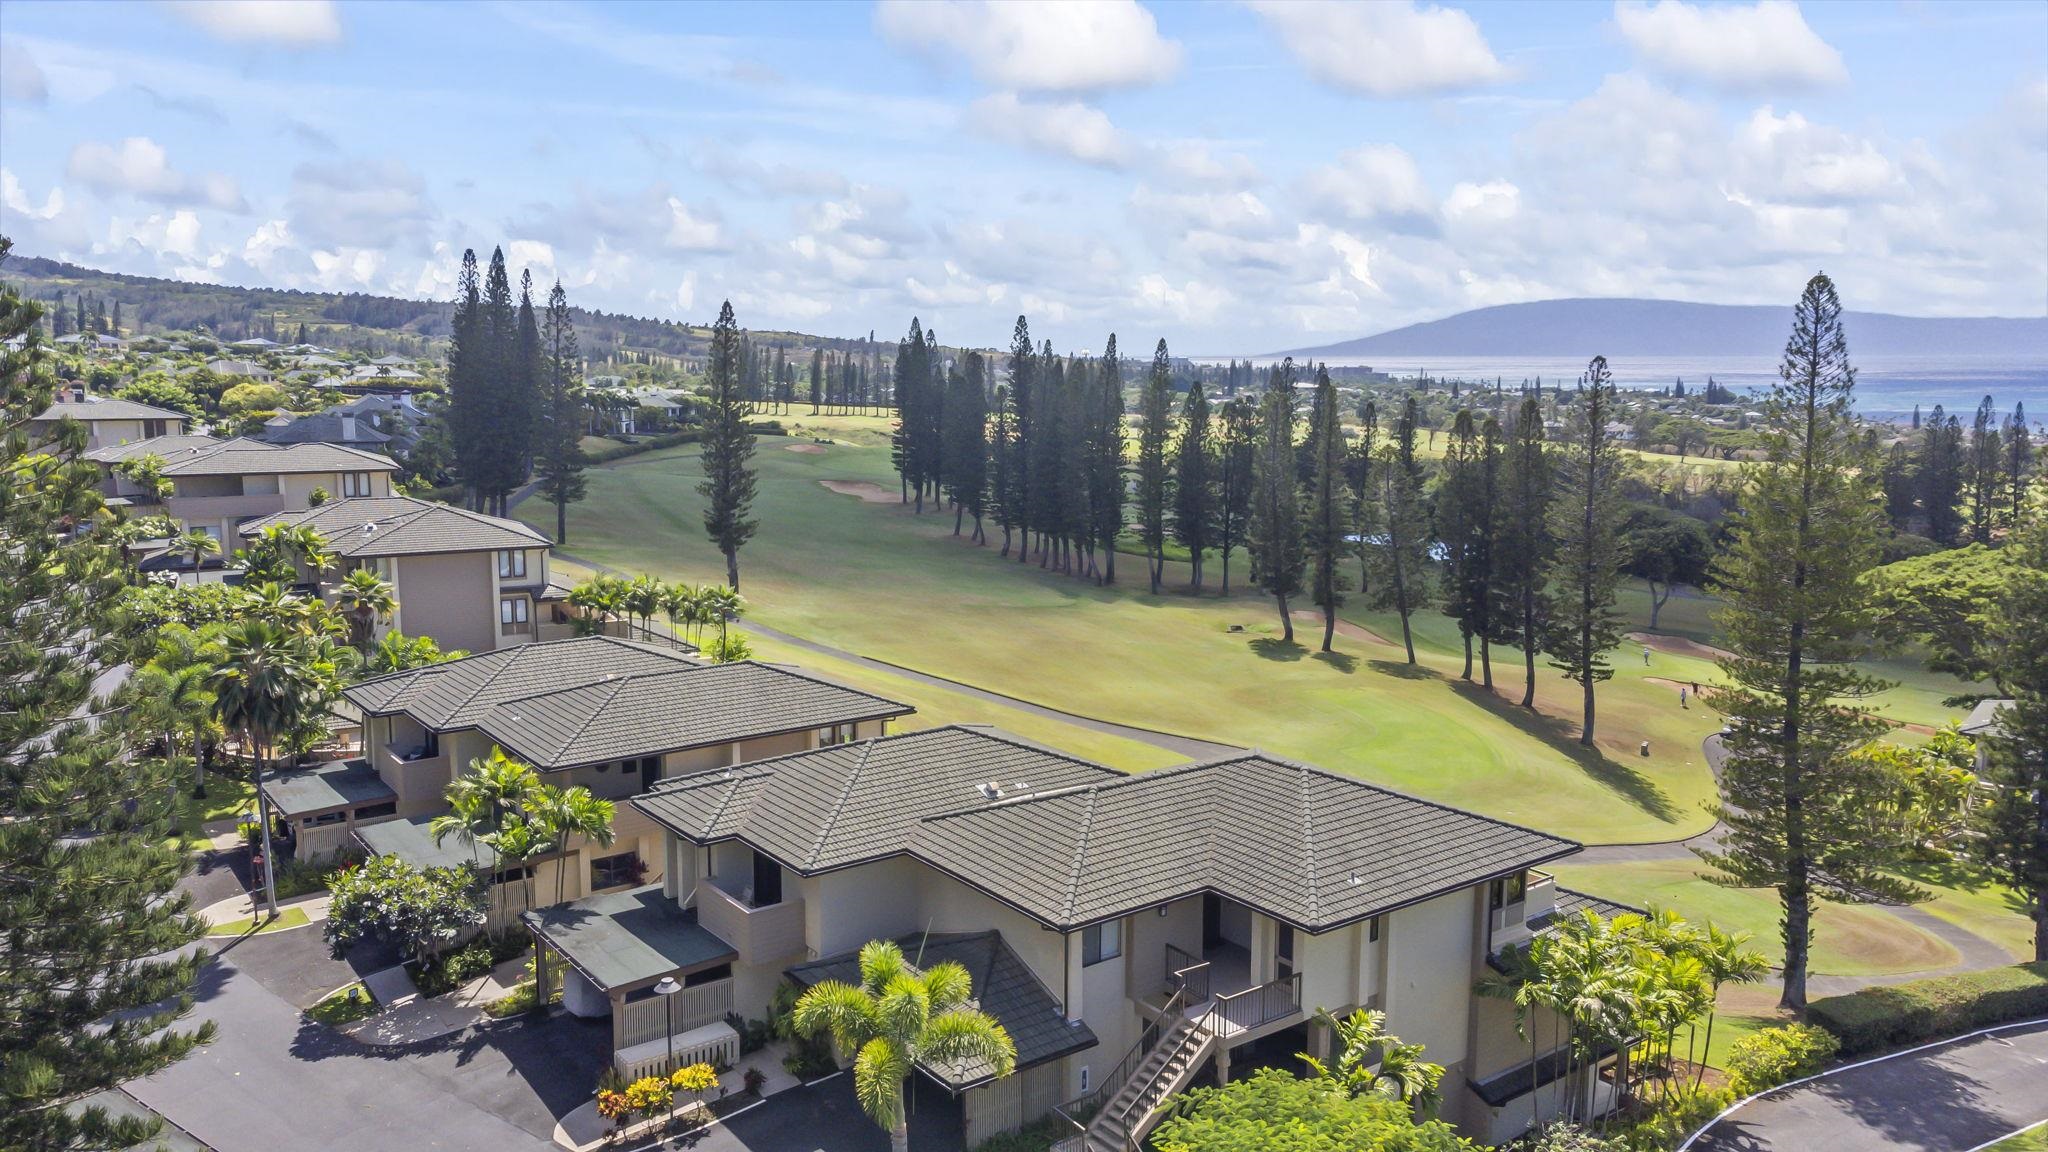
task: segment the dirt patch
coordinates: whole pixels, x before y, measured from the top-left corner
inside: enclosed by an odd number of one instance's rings
[[[826,446],[813,443],[797,443],[783,446],[785,451],[804,454],[822,454],[826,452]]]
[[[867,503],[900,503],[900,493],[890,490],[871,482],[854,482],[830,480],[817,481],[829,490],[839,494],[853,496]]]
[[[1336,635],[1392,647],[1395,643],[1362,626],[1340,619],[1335,626]],[[1324,621],[1319,611],[1298,610],[1290,613],[1297,622],[1311,625],[1318,630],[1322,629]]]
[[[1633,632],[1626,635],[1629,641],[1648,647],[1656,651],[1708,660],[1716,660],[1730,654],[1724,650],[1683,637],[1648,633]]]

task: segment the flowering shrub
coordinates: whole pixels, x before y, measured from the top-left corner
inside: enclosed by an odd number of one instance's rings
[[[631,1110],[627,1096],[623,1092],[606,1089],[599,1089],[596,1099],[597,1109],[602,1118],[619,1124],[630,1115]]]
[[[679,1068],[668,1078],[673,1091],[689,1093],[700,1097],[718,1087],[717,1073],[710,1064],[701,1062]]]
[[[637,1113],[648,1114],[667,1108],[673,1100],[674,1090],[667,1077],[648,1076],[638,1079],[627,1087],[625,1094],[630,1110]]]

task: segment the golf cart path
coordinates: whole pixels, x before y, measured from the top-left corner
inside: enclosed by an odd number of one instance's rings
[[[2048,1019],[2015,1024],[1851,1065],[1741,1101],[1686,1142],[1679,1152],[1880,1152],[1970,1152],[2048,1118]]]

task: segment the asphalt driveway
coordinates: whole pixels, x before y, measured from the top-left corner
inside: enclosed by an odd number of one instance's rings
[[[2048,1117],[2048,1021],[2040,1021],[1863,1065],[1774,1092],[1748,1103],[1698,1136],[1687,1152],[1893,1152],[1966,1152]]]
[[[889,1138],[860,1108],[854,1096],[851,1075],[842,1075],[779,1094],[690,1141],[676,1143],[692,1152],[889,1152]],[[957,1101],[922,1077],[916,1077],[909,1139],[913,1149],[957,1150],[963,1147],[962,1113]]]

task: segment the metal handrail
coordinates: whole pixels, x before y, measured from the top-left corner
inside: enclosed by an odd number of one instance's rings
[[[1169,975],[1169,990],[1186,990],[1188,1003],[1197,1004],[1208,1001],[1211,991],[1209,962],[1168,942],[1165,946],[1165,966]]]
[[[1137,1146],[1132,1137],[1131,1116],[1142,1107],[1147,1113],[1157,1102],[1148,1102],[1147,1093],[1143,1092],[1129,1102],[1114,1119],[1123,1135],[1123,1141],[1126,1152],[1134,1152]],[[1183,1033],[1177,1042],[1175,1052],[1169,1056],[1167,1064],[1171,1064],[1175,1057],[1199,1048],[1211,1038],[1204,1022],[1197,1021]]]
[[[1216,1016],[1232,1027],[1247,1030],[1301,1011],[1300,990],[1301,974],[1297,972],[1265,984],[1217,998],[1210,1014]]]
[[[1078,1132],[1086,1132],[1087,1120],[1075,1115],[1086,1109],[1086,1115],[1091,1118],[1107,1092],[1113,1087],[1119,1089],[1136,1070],[1163,1033],[1162,1022],[1169,1018],[1178,1017],[1186,1005],[1184,988],[1168,999],[1157,1020],[1146,1023],[1141,1029],[1140,1037],[1110,1074],[1102,1078],[1094,1089],[1055,1107],[1055,1111]]]

